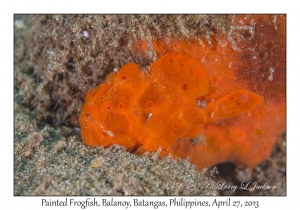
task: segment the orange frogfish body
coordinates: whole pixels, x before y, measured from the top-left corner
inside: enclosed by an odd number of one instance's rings
[[[207,101],[197,100],[211,92],[211,85],[205,69],[195,60],[180,53],[172,52],[164,55],[151,64],[149,68],[140,70],[137,64],[131,63],[125,65],[117,72],[112,72],[103,83],[89,91],[86,97],[86,101],[80,113],[81,137],[88,146],[99,145],[106,147],[116,143],[126,147],[128,151],[140,154],[147,151],[155,152],[161,149],[161,157],[170,154],[180,157],[187,157],[187,145],[194,145],[200,140],[205,140],[206,143],[198,144],[192,157],[188,157],[200,168],[208,167],[216,163],[229,160],[238,163],[240,157],[244,151],[238,151],[224,143],[224,148],[220,148],[220,141],[225,141],[228,130],[220,132],[216,127],[222,126],[222,120],[235,118],[244,113],[250,113],[263,104],[263,98],[258,94],[245,90],[235,90],[217,100]],[[237,139],[247,134],[233,128],[231,132],[232,139]],[[219,133],[220,139],[216,140],[216,136],[211,134],[215,132]],[[248,163],[244,161],[246,165],[252,166],[250,158]]]

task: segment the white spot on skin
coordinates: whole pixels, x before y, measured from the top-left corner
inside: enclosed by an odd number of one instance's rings
[[[114,137],[114,134],[110,131],[106,131],[106,132],[110,137]]]
[[[198,106],[202,109],[205,109],[207,105],[207,102],[206,101],[202,101],[198,100],[197,102]]]
[[[148,116],[147,121],[150,120],[151,116],[152,118],[152,114],[151,112]]]
[[[100,123],[96,121],[88,114],[86,117],[88,118],[86,119],[90,121],[89,122],[91,121],[100,127],[100,128],[103,132],[104,133],[110,136],[111,137],[115,137],[115,136],[112,131],[106,130],[104,128]]]
[[[270,73],[270,77],[269,75],[268,79],[270,81],[274,80],[273,79],[273,73],[275,72],[274,68],[270,67],[269,69]]]
[[[150,67],[145,67],[141,69],[148,77],[150,75],[150,71],[151,71]]]
[[[199,145],[200,143],[204,143],[205,147],[206,147],[206,146],[205,142],[206,138],[201,132],[197,137],[191,138],[190,141],[192,144],[193,145]]]

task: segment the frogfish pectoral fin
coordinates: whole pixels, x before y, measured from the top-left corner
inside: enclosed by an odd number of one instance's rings
[[[208,116],[208,122],[213,122],[217,120],[222,119],[232,118],[237,116],[243,113],[252,111],[256,107],[263,102],[263,100],[262,96],[252,92],[244,90],[237,90],[216,101],[208,103],[206,108],[205,111],[207,112]]]

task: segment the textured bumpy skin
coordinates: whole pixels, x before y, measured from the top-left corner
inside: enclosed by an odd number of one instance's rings
[[[210,83],[202,66],[194,60],[179,53],[167,53],[156,61],[148,68],[144,70],[140,70],[136,64],[132,63],[127,64],[120,69],[117,73],[114,72],[109,75],[103,83],[89,91],[86,97],[86,101],[80,113],[81,136],[87,145],[101,145],[105,147],[114,144],[118,144],[126,147],[129,152],[142,153],[147,151],[154,152],[161,148],[161,155],[164,156],[171,153],[176,156],[178,152],[174,152],[174,147],[180,139],[195,138],[199,135],[204,124],[208,123],[212,123],[222,119],[232,118],[245,112],[249,112],[262,103],[263,99],[257,94],[243,90],[237,90],[216,101],[211,102],[207,102],[206,106],[199,106],[197,100],[198,97],[204,96],[210,92]]]

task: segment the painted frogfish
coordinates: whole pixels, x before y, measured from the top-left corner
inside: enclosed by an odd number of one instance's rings
[[[195,60],[180,53],[168,52],[152,63],[149,67],[141,69],[134,63],[128,63],[116,72],[112,72],[102,83],[88,92],[80,114],[81,135],[84,143],[91,146],[98,145],[107,147],[113,144],[118,144],[126,147],[128,151],[138,154],[160,151],[160,156],[172,155],[183,158],[189,157],[198,169],[211,166],[216,163],[225,161],[238,162],[241,155],[244,151],[239,151],[225,141],[237,141],[239,132],[234,132],[237,136],[226,139],[217,139],[213,136],[206,135],[205,133],[221,132],[216,127],[222,127],[222,120],[234,118],[244,113],[249,113],[256,109],[263,104],[263,97],[256,93],[240,89],[232,92],[216,100],[206,101],[200,99],[211,92],[211,86],[206,70]],[[251,160],[244,162],[245,165],[252,166]],[[223,149],[218,145],[224,140]],[[193,151],[191,156],[187,155],[188,151]]]

